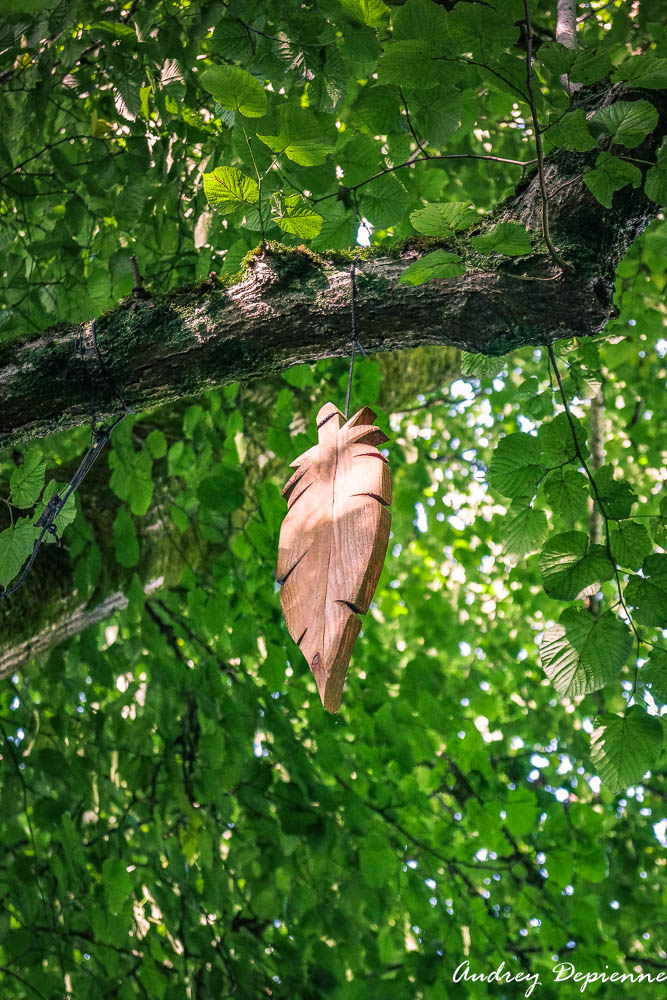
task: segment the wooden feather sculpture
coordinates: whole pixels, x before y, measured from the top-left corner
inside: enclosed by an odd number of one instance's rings
[[[281,603],[288,631],[304,655],[315,678],[324,708],[332,712],[338,712],[351,652],[362,626],[358,615],[367,613],[383,566],[390,531],[391,473],[386,459],[375,446],[389,440],[373,423],[376,414],[366,406],[347,421],[335,405],[327,402],[317,416],[318,443],[290,464],[296,470],[282,491],[289,507],[280,531],[277,579],[282,586]]]

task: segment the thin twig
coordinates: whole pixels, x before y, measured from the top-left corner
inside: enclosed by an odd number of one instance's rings
[[[557,9],[556,41],[568,49],[574,51],[577,47],[576,32],[577,28],[576,11],[576,0],[558,0]],[[567,73],[560,76],[561,84],[570,98],[576,90],[581,88],[581,83],[571,83]]]
[[[413,126],[407,102],[404,95],[402,87],[399,86],[399,92],[404,109],[408,128],[418,148],[428,160],[431,158],[424,145],[419,139]]]
[[[616,0],[606,0],[608,1],[599,7],[592,9],[587,13],[578,17],[577,19],[577,23],[582,23],[613,5],[618,1]],[[625,0],[621,0],[621,2],[625,2]]]
[[[451,160],[469,159],[498,162],[519,166],[524,169],[537,163],[537,159],[525,161],[484,154],[459,153],[461,154],[446,154],[436,155],[430,154],[419,157],[412,156],[404,162],[391,167],[387,167],[379,171],[362,181],[354,185],[342,185],[332,193],[311,200],[315,204],[333,197],[338,197],[341,191],[353,192],[384,175],[392,173],[400,169],[421,163]]]
[[[132,254],[130,257],[130,262],[133,278],[133,286],[132,291],[133,295],[137,295],[141,296],[145,294],[143,279],[139,269],[137,254]]]
[[[597,484],[585,459],[579,443],[576,430],[558,366],[553,346],[549,344],[547,348],[550,360],[558,385],[565,412],[571,430],[575,451],[590,483],[595,499],[604,521],[606,548],[609,559],[613,567],[620,603],[630,626],[639,644],[643,641],[633,621],[624,599],[619,570],[611,550],[609,524],[609,519]]]
[[[532,47],[533,33],[529,5],[529,0],[523,0],[526,20],[526,80],[528,92],[528,102],[530,107],[535,137],[538,173],[542,205],[542,222],[543,236],[551,257],[563,271],[572,271],[572,266],[564,260],[554,245],[551,239],[549,223],[549,208],[544,169],[544,160],[541,135],[533,85],[532,64]]]
[[[262,238],[262,250],[266,249],[266,240],[264,223],[262,209],[262,190],[263,174],[260,174],[253,151],[251,141],[243,127],[243,133],[245,137],[253,164],[257,178],[258,190],[258,213]]]

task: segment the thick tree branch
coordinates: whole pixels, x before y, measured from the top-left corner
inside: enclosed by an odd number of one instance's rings
[[[499,355],[521,346],[598,333],[612,314],[613,279],[618,262],[658,209],[638,190],[628,188],[616,194],[612,210],[602,208],[583,183],[582,172],[594,162],[595,154],[560,153],[545,160],[543,178],[548,198],[553,238],[574,270],[563,276],[549,257],[541,237],[542,196],[540,180],[535,174],[491,221],[512,221],[527,226],[533,240],[533,252],[524,257],[480,256],[469,239],[476,232],[439,244],[459,253],[469,269],[465,275],[413,287],[398,282],[411,261],[439,245],[432,240],[418,239],[398,250],[369,252],[357,267],[359,335],[368,353],[426,345],[449,345],[475,353]],[[253,255],[240,281],[229,288],[207,282],[198,287],[181,289],[154,300],[128,300],[96,321],[97,340],[111,379],[135,411],[238,380],[249,380],[300,363],[349,354],[350,292],[349,261],[342,254],[316,255],[302,248],[270,247]],[[84,423],[89,419],[91,379],[99,394],[98,417],[103,420],[118,412],[118,404],[92,357],[86,371],[76,351],[77,326],[61,326],[0,351],[1,446]],[[650,162],[666,128],[660,126],[636,155]]]
[[[556,40],[565,47],[573,50],[577,48],[577,41],[576,36],[577,26],[577,7],[576,0],[558,0],[557,13]]]
[[[556,40],[565,47],[572,50],[577,49],[577,40],[576,36],[577,26],[577,5],[576,0],[558,0],[557,15]],[[571,95],[581,88],[581,84],[570,84],[567,73],[560,77],[563,88]]]

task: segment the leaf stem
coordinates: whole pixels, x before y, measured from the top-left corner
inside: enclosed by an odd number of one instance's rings
[[[264,175],[260,174],[252,147],[251,141],[242,124],[243,133],[246,141],[256,174],[258,187],[258,212],[262,242],[261,244],[263,252],[266,248],[266,242],[265,229],[262,208],[262,184]]]

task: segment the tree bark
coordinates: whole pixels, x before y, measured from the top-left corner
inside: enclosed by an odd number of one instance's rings
[[[216,281],[181,289],[156,299],[131,298],[96,321],[96,333],[104,369],[85,334],[83,355],[76,350],[80,327],[64,325],[3,348],[0,354],[0,448],[88,421],[93,390],[100,419],[120,412],[114,385],[136,411],[238,380],[248,380],[298,364],[350,353],[350,254],[316,255],[304,248],[270,247],[251,256],[240,281],[227,287]],[[638,189],[626,188],[616,194],[612,210],[603,209],[583,183],[582,170],[594,163],[596,152],[581,154],[559,151],[546,161],[545,170],[554,242],[574,270],[564,275],[546,252],[540,234],[541,200],[535,175],[496,214],[465,235],[440,242],[420,237],[392,250],[360,251],[356,279],[359,336],[367,353],[427,345],[448,345],[475,353],[499,355],[524,345],[597,334],[613,314],[613,280],[619,260],[659,209]],[[522,257],[481,256],[469,239],[500,220],[521,223],[531,231],[533,252]],[[458,252],[469,269],[463,276],[412,287],[398,282],[411,261],[438,246]],[[663,113],[660,126],[634,155],[649,161],[665,133]],[[664,102],[664,93],[651,92],[652,103]],[[605,103],[622,96],[618,87]]]
[[[576,32],[577,28],[577,5],[576,0],[558,0],[557,13],[556,41],[572,51],[577,48]],[[570,83],[567,73],[561,76],[561,84],[571,97],[581,87],[580,83]]]
[[[576,32],[577,18],[577,5],[576,0],[558,0],[557,9],[556,41],[565,46],[565,47],[573,50],[577,48]]]
[[[13,674],[31,660],[43,655],[56,645],[109,617],[116,611],[126,609],[129,600],[121,591],[109,595],[92,609],[82,605],[58,622],[44,626],[39,632],[18,644],[0,649],[0,678]]]

